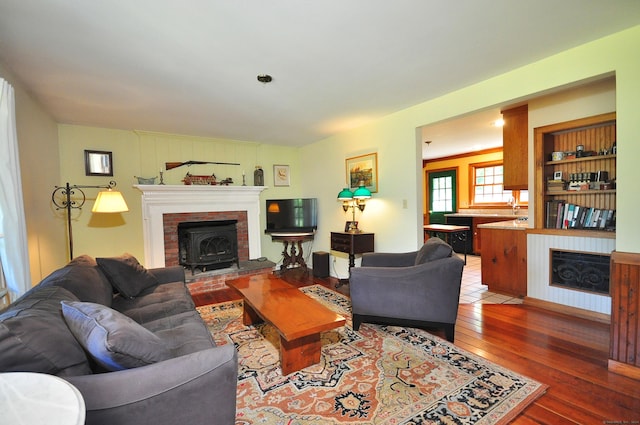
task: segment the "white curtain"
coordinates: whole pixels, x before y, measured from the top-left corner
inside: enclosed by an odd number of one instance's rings
[[[31,286],[26,227],[22,190],[15,117],[15,103],[13,86],[0,77],[1,90],[0,95],[0,260],[12,301],[28,290]]]

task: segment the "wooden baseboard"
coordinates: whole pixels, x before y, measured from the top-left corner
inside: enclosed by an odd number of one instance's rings
[[[602,313],[595,312],[588,310],[564,305],[552,302],[529,297],[525,297],[523,301],[524,305],[529,305],[540,308],[581,318],[596,321],[602,323],[610,324],[611,320],[610,315]]]
[[[608,370],[614,373],[626,376],[633,379],[640,380],[640,368],[635,366],[609,359],[608,362]]]

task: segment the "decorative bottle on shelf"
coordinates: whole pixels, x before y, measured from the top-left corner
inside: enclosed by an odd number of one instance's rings
[[[254,186],[264,186],[264,173],[261,167],[262,166],[257,165],[255,168],[254,175]]]

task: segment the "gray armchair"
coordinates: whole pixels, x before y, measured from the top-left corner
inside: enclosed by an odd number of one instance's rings
[[[420,328],[444,328],[446,339],[453,342],[458,308],[462,274],[464,261],[452,253],[451,246],[437,238],[430,238],[419,251],[404,253],[363,253],[361,267],[352,268],[350,278],[350,292],[352,308],[353,329],[357,331],[363,322],[415,327]]]

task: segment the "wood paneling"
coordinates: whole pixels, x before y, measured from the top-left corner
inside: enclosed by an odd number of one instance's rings
[[[610,274],[612,305],[611,336],[610,341],[610,359],[618,363],[610,363],[611,369],[619,373],[640,376],[640,254],[618,252],[614,251],[611,256],[611,270]]]
[[[616,139],[616,112],[590,117],[534,128],[535,184],[533,196],[536,201],[534,215],[535,229],[543,229],[545,225],[545,214],[546,202],[552,199],[559,199],[585,207],[592,207],[602,209],[616,209],[616,190],[611,190],[564,191],[559,193],[547,193],[546,188],[546,181],[553,178],[555,172],[562,171],[564,180],[568,181],[572,173],[608,171],[610,180],[616,179],[616,155],[611,155],[611,148]],[[551,161],[551,153],[555,151],[566,152],[576,152],[576,145],[583,145],[585,150],[598,153],[606,149],[609,155],[593,156],[556,161]],[[595,237],[612,237],[606,232],[601,232],[590,230]],[[577,230],[561,230],[549,229],[556,234],[569,234]]]

